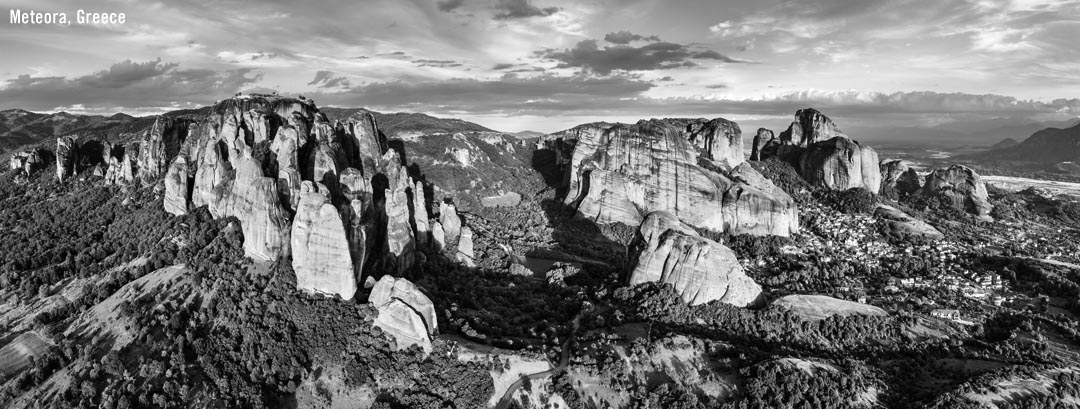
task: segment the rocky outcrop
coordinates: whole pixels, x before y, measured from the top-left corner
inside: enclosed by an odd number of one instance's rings
[[[188,207],[189,185],[187,159],[183,156],[178,156],[169,167],[165,179],[164,208],[166,212],[175,215],[185,215],[188,211]]]
[[[263,177],[260,164],[249,155],[238,159],[238,168],[223,212],[225,217],[233,216],[239,219],[243,233],[245,255],[257,261],[274,261],[289,253],[290,237],[290,226],[287,214],[281,205],[275,178]]]
[[[379,161],[389,148],[386,138],[379,130],[374,115],[369,112],[360,112],[348,118],[347,132],[353,139],[357,150],[356,154],[358,159],[355,164],[366,176],[371,177],[377,172]]]
[[[894,207],[882,204],[880,203],[873,214],[883,221],[892,232],[900,236],[907,237],[917,237],[929,239],[943,239],[944,235],[940,231],[924,221],[916,219]]]
[[[141,182],[145,184],[150,184],[163,176],[172,161],[179,153],[188,133],[189,121],[165,116],[159,116],[151,127],[144,135],[141,140],[137,158],[138,176]]]
[[[403,278],[397,279],[389,275],[384,275],[373,287],[369,296],[368,301],[378,309],[378,315],[375,321],[375,325],[390,334],[396,341],[397,349],[404,349],[417,344],[428,354],[431,350],[431,337],[437,333],[438,326],[433,303],[411,282]]]
[[[752,150],[750,160],[755,161],[759,161],[763,158],[761,154],[765,144],[771,141],[775,138],[774,134],[771,130],[764,128],[759,128],[753,140]]]
[[[875,150],[843,136],[838,136],[827,140],[811,143],[802,154],[797,168],[803,178],[813,185],[833,190],[847,190],[853,188],[864,188],[873,193],[878,193],[881,185],[881,180],[878,157]],[[810,137],[804,137],[804,140],[816,140]]]
[[[413,266],[415,259],[415,244],[410,219],[408,198],[405,189],[385,189],[385,212],[387,224],[387,229],[384,252],[393,270],[400,274]]]
[[[196,172],[192,198],[192,206],[197,207],[206,205],[213,217],[223,217],[222,207],[228,191],[231,173],[229,164],[223,157],[221,145],[212,140],[206,145]]]
[[[432,246],[435,251],[440,251],[446,247],[445,231],[441,223],[437,220],[435,220],[432,225],[431,231],[432,235]]]
[[[440,205],[440,223],[443,234],[443,246],[450,245],[458,241],[461,233],[462,225],[461,219],[457,212],[456,207],[453,203],[442,202]]]
[[[468,226],[462,227],[460,236],[457,247],[455,258],[464,265],[468,267],[476,267],[473,240],[473,232]]]
[[[417,246],[422,247],[427,247],[429,242],[430,233],[429,220],[423,184],[421,181],[416,181],[412,184],[413,188],[412,192],[413,202],[413,220],[416,232],[416,237]]]
[[[258,143],[274,139],[277,131],[277,127],[280,126],[280,117],[271,111],[266,109],[253,109],[244,113],[245,133],[245,139],[249,141],[252,146]]]
[[[684,131],[691,144],[697,148],[702,157],[729,166],[735,166],[744,161],[744,151],[741,130],[737,123],[721,118],[716,118],[706,122],[699,120],[687,124]]]
[[[293,169],[298,171],[300,167],[298,152],[304,145],[306,141],[300,137],[295,127],[290,125],[286,125],[279,128],[270,146],[270,150],[275,154],[279,173],[284,169]]]
[[[755,302],[761,294],[761,287],[744,273],[733,251],[721,244],[699,236],[690,226],[678,220],[675,215],[665,212],[654,212],[649,214],[641,224],[637,238],[631,247],[637,249],[636,264],[629,276],[629,285],[635,285],[650,282],[672,285],[684,301],[692,305],[700,305],[716,300],[738,306],[746,306]]]
[[[654,211],[668,211],[687,223],[714,231],[735,234],[766,234],[786,236],[797,231],[797,210],[791,197],[748,167],[735,169],[705,159],[698,161],[698,151],[690,145],[683,128],[674,126],[662,120],[648,120],[631,126],[615,125],[602,134],[583,135],[593,139],[581,139],[574,154],[576,190],[567,195],[566,203],[584,216],[599,223],[619,222],[635,225],[640,224],[647,213]]]
[[[826,141],[839,136],[845,136],[838,126],[835,125],[831,119],[815,109],[811,108],[807,108],[798,110],[795,115],[795,119],[787,130],[783,131],[780,135],[780,140],[781,144],[796,145],[803,147],[807,147],[815,143]]]
[[[13,153],[9,161],[9,170],[21,170],[25,175],[29,175],[38,169],[44,167],[44,162],[38,149],[32,149],[32,150]]]
[[[337,209],[331,204],[328,196],[320,191],[313,182],[305,181],[301,190],[301,196],[291,230],[292,265],[296,275],[298,288],[324,294],[337,294],[347,301],[353,297],[357,289],[357,283],[345,228]]]
[[[111,146],[106,149],[105,160],[107,167],[105,177],[105,184],[110,185],[128,185],[135,182],[135,175],[137,167],[136,159],[138,155],[139,143],[131,143],[125,146]]]
[[[993,207],[988,200],[988,193],[980,175],[970,168],[962,165],[954,165],[946,169],[937,169],[928,175],[922,189],[922,194],[930,196],[937,196],[945,198],[955,208],[982,217],[988,216]]]
[[[57,138],[57,145],[55,153],[57,177],[58,181],[62,182],[75,174],[75,165],[77,157],[77,153],[76,138],[71,136]]]
[[[923,182],[915,169],[911,168],[911,162],[900,159],[887,159],[881,161],[879,168],[882,179],[881,184],[881,192],[888,188],[893,189],[899,193],[909,194],[915,192],[921,187]]]

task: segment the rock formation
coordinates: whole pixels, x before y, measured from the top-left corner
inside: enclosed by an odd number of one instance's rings
[[[864,188],[873,193],[878,193],[881,185],[881,180],[879,164],[877,153],[871,148],[843,136],[838,136],[827,140],[813,143],[807,146],[800,159],[798,169],[803,178],[813,185],[833,190],[845,190],[853,188]],[[803,136],[808,140],[814,139]]]
[[[369,296],[368,301],[378,309],[378,315],[374,324],[387,332],[397,341],[397,349],[404,349],[414,345],[419,345],[428,354],[431,350],[431,337],[437,333],[438,326],[433,303],[411,282],[403,278],[397,279],[389,275],[384,275],[373,287]]]
[[[758,161],[762,159],[761,154],[765,144],[771,141],[775,138],[774,134],[771,130],[764,128],[759,128],[753,140],[752,152],[751,153],[750,160],[754,161]]]
[[[473,232],[468,226],[462,227],[460,236],[457,247],[457,251],[455,257],[458,261],[468,267],[476,267],[473,241]]]
[[[34,149],[27,151],[13,153],[10,159],[9,170],[21,170],[24,174],[28,176],[36,170],[44,166],[44,162],[38,149]]]
[[[320,192],[314,183],[305,181],[301,190],[301,196],[292,226],[291,235],[292,264],[297,277],[297,287],[319,293],[336,294],[347,300],[353,297],[357,289],[357,283],[345,228],[336,208],[331,204],[327,195]]]
[[[421,181],[416,181],[412,184],[413,188],[412,192],[413,202],[413,219],[416,232],[416,242],[419,247],[427,247],[429,242],[430,233],[429,220],[423,184]]]
[[[379,162],[383,155],[388,149],[387,139],[379,130],[374,115],[369,112],[359,112],[348,119],[347,131],[351,134],[357,147],[358,163],[354,164],[369,178],[377,172]]]
[[[572,171],[578,176],[570,178],[578,190],[571,190],[565,202],[584,216],[599,223],[621,222],[626,224],[639,225],[647,213],[660,210],[668,211],[687,223],[718,232],[737,234],[768,234],[786,236],[798,230],[797,210],[791,197],[747,166],[737,171],[704,159],[699,163],[697,150],[690,145],[684,128],[674,126],[662,120],[648,120],[630,126],[616,125],[601,134],[590,133],[578,142],[572,162],[578,164]]]
[[[807,108],[798,110],[795,115],[795,119],[787,130],[783,131],[780,135],[780,140],[782,144],[795,145],[806,147],[815,143],[825,141],[840,136],[845,136],[838,126],[835,125],[831,119],[815,109],[811,108]]]
[[[412,267],[415,260],[415,244],[410,222],[409,203],[405,189],[385,189],[385,212],[387,224],[385,247],[385,255],[398,275]]]
[[[909,237],[918,237],[932,239],[943,239],[944,235],[938,230],[926,222],[914,218],[894,207],[882,204],[880,203],[873,214],[884,221],[893,232],[899,235]]]
[[[106,149],[105,157],[105,162],[107,166],[105,177],[105,184],[110,185],[128,185],[134,183],[137,166],[136,159],[138,155],[139,145],[137,142],[122,146],[111,146]]]
[[[57,138],[57,147],[55,152],[57,177],[58,181],[62,182],[70,176],[74,175],[75,171],[75,165],[77,153],[76,138],[71,136]]]
[[[224,211],[224,217],[232,216],[239,219],[244,236],[245,255],[259,261],[273,261],[289,253],[290,237],[290,226],[287,214],[281,205],[276,180],[268,177],[263,177],[261,167],[255,159],[248,155],[237,160],[238,166],[235,177]]]
[[[974,170],[962,165],[954,165],[946,169],[937,169],[928,175],[923,186],[922,194],[930,196],[938,196],[946,198],[954,208],[982,217],[988,216],[993,207],[988,200],[988,195],[985,185],[980,176]]]
[[[189,121],[165,116],[159,116],[151,127],[144,135],[141,140],[137,158],[138,176],[141,182],[145,184],[150,184],[163,176],[172,160],[180,151],[188,132]]]
[[[432,225],[431,231],[432,235],[432,246],[435,251],[440,251],[446,247],[445,231],[441,223],[437,220],[435,220]]]
[[[882,178],[881,185],[881,191],[887,187],[894,189],[898,192],[908,194],[912,193],[919,189],[923,182],[915,169],[911,168],[911,162],[900,159],[887,159],[880,162],[880,173]]]
[[[636,265],[629,275],[629,285],[635,285],[648,282],[671,284],[685,302],[692,305],[700,305],[716,300],[738,306],[745,306],[757,301],[762,288],[744,273],[733,251],[719,243],[701,237],[689,226],[678,220],[673,214],[665,212],[653,212],[646,216],[639,229],[639,234],[631,248],[638,249]]]
[[[187,159],[183,156],[178,156],[169,167],[165,179],[164,209],[169,213],[175,215],[182,215],[187,214],[188,208],[189,185]]]
[[[228,190],[230,172],[230,167],[223,157],[221,145],[210,139],[206,145],[196,172],[192,198],[192,206],[197,207],[207,205],[210,212],[214,217],[223,217],[221,208]]]
[[[700,121],[695,121],[686,125],[685,132],[690,143],[695,146],[704,158],[730,166],[734,166],[744,161],[744,151],[741,130],[737,123],[721,118],[716,118],[706,122]]]
[[[456,210],[456,206],[452,203],[444,202],[440,204],[440,223],[443,234],[443,241],[442,246],[450,245],[457,242],[461,233],[462,223],[459,215]]]

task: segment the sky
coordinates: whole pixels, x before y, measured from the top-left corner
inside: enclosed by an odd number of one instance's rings
[[[829,0],[807,1],[747,0],[496,0],[202,1],[2,0],[0,10],[0,109],[18,108],[43,112],[151,114],[206,105],[240,92],[269,92],[310,97],[320,106],[364,107],[387,112],[418,112],[465,119],[502,131],[557,131],[581,123],[601,120],[630,122],[649,117],[722,117],[745,123],[783,127],[798,108],[816,107],[844,125],[927,126],[963,120],[1010,117],[1056,120],[1080,116],[1080,0]],[[79,11],[126,13],[124,24],[23,25],[10,23],[11,10],[66,13],[71,21]]]

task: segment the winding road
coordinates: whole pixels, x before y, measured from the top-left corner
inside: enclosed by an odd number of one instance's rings
[[[533,380],[542,378],[553,375],[566,369],[569,362],[571,345],[575,341],[576,335],[580,325],[580,319],[583,314],[587,312],[591,308],[583,308],[574,318],[572,322],[572,330],[566,341],[562,346],[562,350],[559,363],[552,368],[544,371],[526,375],[523,376],[509,386],[503,396],[498,402],[495,407],[497,409],[505,409],[509,407],[513,400],[513,395],[523,384],[525,380]]]

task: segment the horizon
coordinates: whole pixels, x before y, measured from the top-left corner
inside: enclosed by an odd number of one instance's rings
[[[0,107],[88,114],[124,113],[136,116],[204,106],[236,92],[276,92],[283,95],[306,95],[324,107],[364,107],[382,112],[414,112],[466,120],[504,132],[553,132],[591,121],[625,122],[650,117],[720,117],[781,130],[799,108],[816,107],[848,127],[934,126],[944,123],[1016,117],[1039,121],[1059,121],[1080,116],[1080,52],[1070,42],[1080,34],[1080,1],[1025,0],[996,3],[961,1],[731,1],[596,0],[584,3],[555,0],[371,0],[358,5],[321,4],[298,10],[285,3],[251,5],[240,3],[132,4],[62,0],[35,2],[20,0],[9,4],[10,21],[0,25],[0,46],[8,57],[0,65]],[[15,13],[65,13],[69,24],[22,24]],[[123,23],[79,23],[76,11],[124,13]]]

